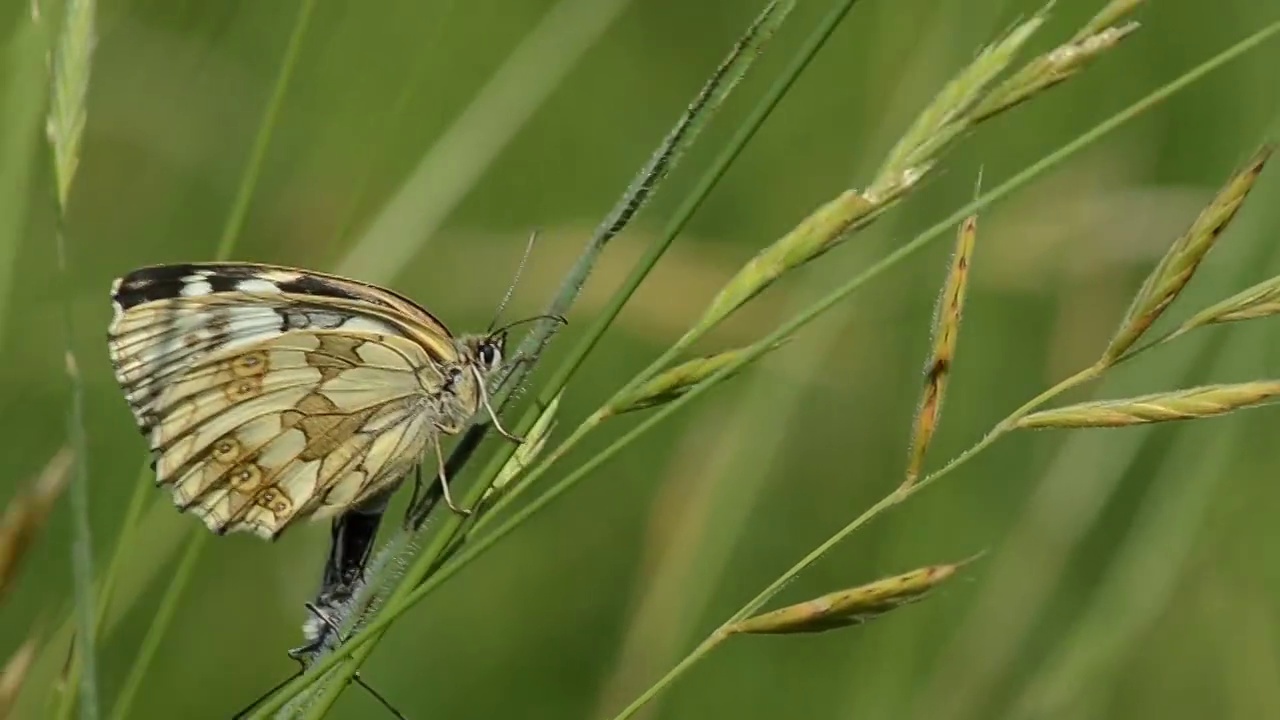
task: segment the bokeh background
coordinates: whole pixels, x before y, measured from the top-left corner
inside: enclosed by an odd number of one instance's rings
[[[1209,421],[1124,430],[1015,435],[841,545],[776,598],[785,603],[928,564],[989,553],[936,596],[863,627],[816,636],[741,638],[717,650],[642,714],[647,718],[1280,718],[1280,566],[1277,410],[1261,409]],[[533,228],[542,232],[508,316],[538,312],[590,232],[762,4],[751,0],[388,0],[379,3],[315,0],[233,256],[345,272],[404,290],[459,329],[483,327],[506,287]],[[759,588],[900,481],[934,303],[950,250],[944,240],[885,274],[756,368],[693,404],[526,525],[399,622],[363,674],[410,718],[609,718]],[[67,227],[75,264],[72,298],[57,290],[47,172],[38,161],[15,195],[29,210],[4,265],[9,293],[0,352],[0,497],[12,496],[65,442],[61,304],[70,301],[86,379],[93,532],[101,569],[137,479],[144,449],[110,374],[104,343],[110,279],[142,264],[213,258],[299,14],[299,2],[101,1],[85,142]],[[1095,358],[1144,274],[1229,173],[1253,151],[1280,108],[1280,45],[1273,40],[1176,95],[983,214],[968,312],[934,463],[961,451],[1016,405]],[[863,0],[690,223],[567,392],[561,427],[568,427],[671,342],[742,262],[839,190],[864,183],[915,113],[982,45],[1039,6],[1010,0]],[[1084,74],[968,137],[921,190],[868,231],[754,301],[703,345],[709,349],[745,344],[969,199],[980,168],[989,187],[1279,15],[1280,5],[1252,0],[1163,0],[1141,10],[1142,30]],[[133,718],[224,718],[295,668],[289,659],[329,538],[321,525],[296,528],[274,545],[239,536],[209,542],[136,701]],[[804,0],[653,203],[604,255],[548,365],[580,332],[830,3]],[[1280,331],[1268,320],[1198,332],[1125,368],[1076,398],[1130,394],[1280,374]],[[104,706],[113,701],[180,553],[200,526],[153,492],[100,643]],[[1274,168],[1172,314],[1186,313],[1280,271],[1280,184]],[[70,606],[69,516],[64,502],[29,559],[0,622],[0,649],[62,623]],[[1061,1],[1031,47],[1037,52],[1069,37],[1103,2]],[[383,711],[357,689],[341,698],[334,717],[380,717]],[[552,474],[562,474],[636,419],[616,419]],[[66,655],[63,645],[44,655],[32,683],[48,683]],[[12,37],[27,20],[27,3],[10,2],[0,17]]]

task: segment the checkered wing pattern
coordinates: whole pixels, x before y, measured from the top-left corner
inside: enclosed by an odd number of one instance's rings
[[[115,314],[108,333],[110,360],[137,424],[148,439],[158,485],[167,486],[178,508],[192,511],[215,533],[246,531],[273,539],[298,518],[326,519],[393,488],[414,468],[442,425],[456,425],[456,415],[475,411],[474,394],[460,395],[450,385],[451,369],[461,364],[460,345],[441,322],[413,302],[389,290],[343,278],[278,266],[230,263],[155,266],[139,269],[116,281],[111,292]]]

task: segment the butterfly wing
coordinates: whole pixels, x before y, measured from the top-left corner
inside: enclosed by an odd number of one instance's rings
[[[237,264],[146,267],[118,280],[112,294],[117,313],[109,331],[109,349],[115,372],[141,430],[149,437],[158,483],[170,485],[176,505],[194,511],[215,532],[246,530],[273,538],[297,517],[330,517],[391,487],[413,467],[434,430],[431,401],[423,382],[439,382],[438,367],[457,355],[451,336],[440,322],[407,300],[380,288],[287,268]]]

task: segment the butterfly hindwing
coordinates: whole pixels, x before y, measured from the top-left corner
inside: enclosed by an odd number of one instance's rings
[[[272,266],[213,264],[144,268],[118,280],[112,294],[117,313],[108,336],[111,359],[138,425],[150,441],[158,482],[170,486],[176,504],[195,513],[215,532],[246,531],[273,538],[297,517],[328,517],[387,489],[411,470],[435,431],[432,388],[423,386],[423,378],[438,379],[440,364],[456,358],[457,349],[446,328],[424,310],[392,292],[339,278]]]

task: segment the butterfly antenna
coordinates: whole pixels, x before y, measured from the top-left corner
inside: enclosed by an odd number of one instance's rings
[[[525,267],[527,261],[530,256],[539,231],[535,228],[531,233],[527,242],[525,250],[519,263],[514,277],[497,309],[486,333],[491,334],[505,308],[512,297]]]
[[[567,325],[568,321],[563,315],[553,314],[540,314],[511,322],[494,330],[487,331],[489,335],[492,336],[509,330],[520,325],[541,320],[551,320],[561,325]]]

